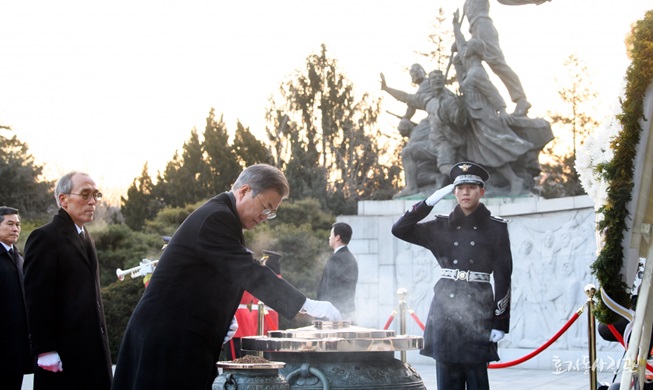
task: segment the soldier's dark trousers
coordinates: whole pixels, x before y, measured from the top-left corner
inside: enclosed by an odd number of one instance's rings
[[[489,382],[487,370],[487,363],[472,364],[450,363],[436,361],[437,390],[489,390]]]

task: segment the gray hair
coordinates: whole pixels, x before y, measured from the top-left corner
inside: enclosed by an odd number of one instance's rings
[[[267,164],[256,164],[250,166],[243,170],[236,180],[232,187],[232,191],[235,191],[244,185],[248,185],[251,187],[255,194],[271,189],[275,190],[283,198],[287,198],[290,191],[289,185],[287,179],[281,170],[275,167]]]
[[[78,174],[85,175],[89,175],[83,172],[75,171],[71,171],[60,178],[57,182],[55,187],[54,196],[58,207],[62,207],[59,200],[59,194],[68,194],[72,192],[74,188],[73,177]]]

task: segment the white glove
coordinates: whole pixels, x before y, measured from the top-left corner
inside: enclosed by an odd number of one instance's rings
[[[425,203],[430,206],[434,206],[436,204],[446,196],[452,192],[455,186],[452,184],[450,184],[436,191],[430,196],[426,199]]]
[[[341,313],[339,311],[333,304],[327,301],[317,301],[307,298],[301,310],[303,312],[313,317],[318,318],[325,318],[329,321],[341,321],[342,319]]]
[[[223,343],[227,343],[228,342],[233,338],[236,333],[238,329],[238,323],[236,317],[234,316],[231,323],[228,331],[225,337],[224,338]]]
[[[38,366],[48,371],[54,372],[63,371],[61,359],[56,351],[44,353],[38,355],[38,359],[37,362]]]
[[[504,338],[505,334],[506,333],[500,330],[492,329],[490,334],[490,338],[489,341],[495,343],[499,342],[500,340]]]

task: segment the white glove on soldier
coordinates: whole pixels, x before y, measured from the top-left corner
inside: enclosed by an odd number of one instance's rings
[[[450,184],[436,191],[430,196],[425,200],[425,203],[430,206],[433,206],[453,191],[455,186],[452,184]]]
[[[489,341],[495,343],[499,342],[500,340],[504,338],[505,334],[505,332],[499,330],[493,329],[492,329],[490,334],[490,338]]]
[[[318,318],[325,318],[329,321],[342,321],[342,316],[338,309],[329,302],[327,301],[317,301],[307,298],[301,310],[303,312],[313,317]]]
[[[236,333],[238,329],[238,323],[236,317],[234,316],[231,323],[228,331],[225,337],[224,338],[223,343],[227,343],[228,342],[233,338]]]
[[[61,359],[56,351],[44,353],[38,355],[38,359],[37,362],[38,366],[48,371],[54,372],[63,371]]]

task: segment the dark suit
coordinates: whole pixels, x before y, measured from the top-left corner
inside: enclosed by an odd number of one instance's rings
[[[33,366],[34,362],[30,349],[27,319],[23,289],[23,276],[22,272],[23,258],[18,252],[18,248],[13,246],[15,256],[13,257],[0,244],[0,389],[15,390],[20,390],[24,374],[33,372]]]
[[[110,388],[111,378],[111,362],[100,290],[98,263],[93,239],[87,233],[85,242],[80,238],[73,221],[64,209],[60,209],[51,222],[33,231],[27,239],[25,250],[25,294],[34,354],[57,351],[62,361],[63,372],[53,373],[37,367],[35,372],[34,389],[88,389],[101,390]]]
[[[245,247],[242,227],[235,206],[235,199],[231,193],[223,193],[211,199],[191,214],[178,228],[161,256],[147,288],[131,317],[121,345],[113,386],[113,390],[174,389],[210,389],[217,373],[215,364],[219,357],[224,338],[237,309],[244,289],[248,291],[287,318],[293,318],[305,303],[305,296],[271,270],[255,261]]]
[[[334,253],[327,262],[320,281],[317,294],[317,300],[331,302],[341,313],[344,320],[348,320],[355,321],[355,295],[358,276],[358,268],[356,260],[346,245]]]

